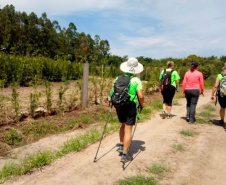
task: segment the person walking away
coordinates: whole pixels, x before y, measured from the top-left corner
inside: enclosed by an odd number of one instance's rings
[[[214,85],[212,90],[212,94],[211,99],[214,100],[214,96],[216,92],[216,99],[217,97],[220,105],[220,117],[221,119],[219,124],[223,126],[226,132],[226,125],[224,121],[225,114],[226,102],[226,62],[224,66],[222,69],[222,73],[217,75],[216,81]]]
[[[194,61],[193,61],[191,65],[191,67],[189,71],[185,73],[185,75],[183,81],[183,95],[184,93],[187,101],[187,112],[186,119],[189,124],[191,124],[195,123],[195,116],[196,108],[200,93],[199,89],[201,88],[201,93],[204,97],[204,85],[203,74],[199,71],[197,71],[199,65],[198,62]]]
[[[126,163],[124,162],[131,161],[133,157],[128,155],[128,150],[132,137],[132,133],[133,125],[135,125],[137,112],[136,107],[137,102],[137,98],[139,98],[140,105],[142,108],[145,106],[144,102],[144,98],[142,85],[141,81],[138,77],[134,76],[134,74],[138,74],[142,72],[143,70],[143,65],[135,58],[130,58],[125,62],[124,62],[120,65],[120,69],[125,73],[117,77],[114,83],[114,89],[113,93],[111,93],[112,104],[115,106],[117,115],[119,120],[120,123],[121,121],[121,126],[119,132],[120,145],[118,149],[117,150],[121,155],[121,162]],[[125,83],[128,88],[128,92],[127,92],[122,96],[120,95],[119,90]],[[123,102],[125,103],[121,103],[120,98],[121,100],[123,96]],[[125,82],[126,80],[127,78],[127,82]],[[124,86],[123,89],[125,89]],[[120,104],[125,104],[123,105]]]
[[[177,72],[177,71],[173,70],[175,65],[173,61],[168,61],[167,64],[168,69],[164,69],[161,73],[159,78],[161,81],[161,93],[163,97],[163,108],[162,113],[161,115],[163,119],[168,118],[172,118],[171,112],[172,108],[172,101],[175,94],[176,89],[180,79],[180,77]],[[167,111],[167,115],[166,113]]]

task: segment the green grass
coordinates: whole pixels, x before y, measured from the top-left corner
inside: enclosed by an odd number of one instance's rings
[[[173,105],[181,105],[177,100],[173,100]]]
[[[6,163],[2,169],[1,168],[0,175],[0,183],[3,183],[5,180],[10,178],[10,177],[22,175],[23,174],[23,170],[21,165],[11,162],[10,163]]]
[[[22,142],[23,138],[23,137],[22,133],[18,132],[18,130],[14,128],[10,128],[10,130],[4,133],[4,139],[3,137],[4,142],[10,145],[18,145]]]
[[[59,158],[73,151],[79,151],[86,147],[88,144],[93,143],[100,140],[102,134],[103,128],[99,130],[93,129],[80,136],[76,138],[71,139],[64,143],[64,145],[60,146],[58,150],[46,151],[39,152],[35,154],[28,155],[18,163],[6,163],[0,171],[0,182],[3,183],[4,181],[13,177],[25,174],[35,168],[38,168],[42,166],[46,165]],[[58,126],[53,123],[49,122],[37,123],[39,122],[31,122],[29,126],[25,129],[23,133],[27,135],[32,135],[37,138],[44,136],[49,133],[62,132],[62,131],[72,129],[77,124],[76,120],[67,120],[67,124],[63,126]],[[132,177],[124,180],[119,181],[119,184],[133,183],[136,184],[158,184],[154,179],[141,176],[136,177]],[[117,131],[121,126],[115,113],[112,113],[109,119],[109,123],[106,130],[106,134]],[[156,100],[156,101],[149,105],[146,110],[144,109],[141,116],[142,118],[143,116],[147,119],[150,119],[150,114],[153,113],[153,110],[160,110],[162,107],[162,103],[160,100]],[[84,115],[82,118],[82,122],[88,124],[94,122],[94,118]],[[101,119],[105,119],[103,114],[98,116]]]
[[[58,150],[46,151],[39,152],[35,154],[29,155],[28,155],[18,163],[6,163],[0,171],[0,182],[2,183],[6,180],[16,176],[25,174],[31,170],[46,165],[50,163],[56,159],[61,157],[73,151],[79,151],[86,147],[88,144],[93,143],[97,141],[101,138],[102,132],[103,129],[99,130],[93,129],[89,131],[88,131],[83,135],[79,136],[76,138],[71,139],[64,143],[64,145],[60,146]],[[117,130],[120,126],[120,124],[110,124],[107,128],[106,133],[112,132]]]
[[[180,133],[181,134],[185,136],[193,136],[198,134],[199,133],[191,130],[181,130]]]
[[[133,176],[135,177],[131,177],[121,180],[118,181],[114,184],[123,185],[158,185],[157,181],[153,178],[151,177],[137,176]]]
[[[209,111],[215,111],[217,109],[215,107],[209,104],[210,105],[206,105],[204,108],[204,110]]]
[[[199,116],[207,119],[215,116],[216,115],[211,114],[211,112],[209,111],[204,111],[198,114],[198,116]]]
[[[152,103],[147,104],[145,108],[143,109],[141,113],[140,122],[150,119],[151,114],[155,113],[154,112],[154,111],[158,111],[162,109],[162,101],[160,100],[156,100]]]
[[[164,172],[168,172],[170,170],[162,164],[154,163],[149,167],[146,168],[150,171],[150,172],[154,174],[159,174],[157,175],[164,173]]]
[[[95,122],[94,118],[90,116],[86,115],[85,115],[83,116],[82,117],[81,122],[85,124],[90,124]]]
[[[62,129],[65,131],[73,129],[77,124],[77,121],[74,119],[68,119],[66,124],[64,128]]]
[[[202,118],[197,118],[196,121],[196,123],[201,124],[207,124],[212,125],[213,123],[208,120],[206,120]]]
[[[172,146],[175,150],[180,151],[180,152],[185,151],[185,150],[182,144],[176,144]]]
[[[31,122],[28,127],[24,130],[23,134],[26,135],[30,135],[35,139],[37,140],[38,139],[47,135],[47,134],[59,132],[59,127],[53,123],[51,122],[47,122],[45,121],[41,123],[35,122]]]
[[[212,125],[212,122],[209,120],[214,117],[215,117],[215,113],[216,109],[212,104],[212,103],[209,104],[204,106],[203,109],[205,109],[201,112],[197,114],[197,116],[196,123],[201,124],[207,124]]]

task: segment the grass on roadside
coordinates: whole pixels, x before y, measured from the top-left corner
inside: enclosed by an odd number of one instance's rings
[[[94,118],[88,115],[84,115],[83,117],[82,115],[82,119],[81,122],[85,124],[90,124],[95,122]]]
[[[35,154],[30,154],[28,155],[18,163],[12,162],[6,163],[0,171],[0,182],[3,183],[4,181],[13,177],[25,174],[35,168],[38,168],[42,166],[46,165],[59,158],[73,151],[79,151],[84,148],[89,144],[98,141],[101,137],[102,132],[103,128],[100,130],[93,129],[86,132],[85,134],[72,139],[64,143],[64,145],[60,146],[58,150],[49,151],[45,151],[39,152]],[[67,124],[63,128],[57,126],[50,122],[44,122],[40,124],[36,122],[32,122],[26,130],[23,131],[28,135],[33,133],[36,138],[39,138],[44,135],[50,132],[57,132],[65,130],[72,128],[77,124],[76,120],[67,120]],[[129,179],[119,181],[120,184],[130,182],[128,183],[141,184],[152,184],[154,185],[158,183],[151,178],[147,178],[142,176],[132,177]],[[118,119],[114,112],[110,117],[108,127],[107,125],[106,134],[116,131],[120,126]],[[148,110],[143,112],[141,117],[145,116],[148,120],[153,110],[160,110],[162,107],[162,102],[159,100],[157,100],[148,106]],[[84,117],[84,123],[90,123],[89,117]],[[104,117],[101,115],[101,119]],[[149,115],[149,117],[146,116]]]
[[[162,109],[162,101],[160,100],[156,100],[152,103],[150,103],[147,105],[146,106],[142,111],[141,114],[140,122],[141,120],[141,122],[147,120],[148,118],[149,120],[151,115],[154,111],[158,111]]]
[[[21,162],[17,163],[13,162],[9,163],[6,163],[0,171],[0,182],[2,183],[6,180],[11,178],[12,177],[21,175],[25,174],[31,170],[46,165],[50,163],[54,160],[63,156],[73,151],[79,151],[84,148],[89,144],[98,141],[101,137],[102,132],[103,128],[99,131],[95,129],[86,132],[85,134],[69,140],[59,147],[59,150],[47,151],[37,152],[39,153],[27,155]],[[117,130],[118,129],[120,125],[118,124],[112,124],[107,127],[106,133],[112,132]]]
[[[215,115],[212,113],[215,112],[216,108],[213,105],[209,104],[203,107],[204,110],[201,112],[197,114],[197,116],[196,123],[203,124],[207,124],[212,125],[212,122],[210,122],[210,119],[214,117]]]
[[[117,185],[158,185],[158,183],[155,179],[151,177],[139,176],[133,176],[135,177],[131,177],[121,180],[118,181],[114,184]]]
[[[181,152],[185,151],[185,149],[182,144],[174,144],[172,147],[176,150]]]
[[[180,106],[178,105],[182,105],[176,100],[173,100],[173,105]]]
[[[190,130],[181,130],[180,133],[181,134],[185,136],[193,136],[198,134],[198,132]]]
[[[151,173],[159,175],[166,172],[171,171],[166,167],[164,166],[166,165],[155,163],[154,163],[150,166],[146,168],[151,172]]]

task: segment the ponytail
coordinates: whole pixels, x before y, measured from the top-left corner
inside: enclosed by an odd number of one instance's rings
[[[197,66],[193,65],[191,65],[191,69],[190,69],[192,72],[197,69]]]

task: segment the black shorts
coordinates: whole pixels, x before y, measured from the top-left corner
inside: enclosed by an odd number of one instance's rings
[[[221,97],[219,91],[218,94],[218,100],[221,108],[226,108],[226,97]]]
[[[119,122],[128,124],[129,125],[135,125],[136,119],[136,106],[135,102],[131,101],[130,101],[129,105],[122,109],[118,110],[116,109],[117,114],[119,121]]]
[[[172,101],[175,94],[175,90],[176,90],[174,86],[169,87],[171,88],[165,89],[161,92],[163,97],[163,103],[167,104],[168,106],[172,106]]]

